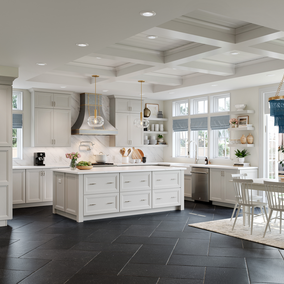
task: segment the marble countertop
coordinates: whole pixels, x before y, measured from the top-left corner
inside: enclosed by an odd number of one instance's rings
[[[22,169],[46,169],[61,168],[69,168],[70,165],[50,165],[48,166],[13,166],[14,171],[15,170],[20,169],[24,170]]]
[[[116,166],[112,167],[94,167],[93,169],[89,170],[81,170],[75,169],[77,170],[65,169],[55,169],[52,171],[56,172],[60,172],[65,173],[82,175],[83,174],[88,174],[107,173],[128,172],[132,172],[151,171],[165,171],[182,170],[186,170],[186,168],[182,167],[177,167],[173,168],[173,167],[153,166],[146,166],[148,167],[142,166],[138,166],[134,167],[132,166],[126,167],[128,166],[121,167]]]

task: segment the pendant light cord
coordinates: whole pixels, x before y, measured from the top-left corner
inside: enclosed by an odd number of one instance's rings
[[[279,96],[280,91],[282,87],[284,79],[284,74],[283,77],[278,87],[276,94],[276,96]]]

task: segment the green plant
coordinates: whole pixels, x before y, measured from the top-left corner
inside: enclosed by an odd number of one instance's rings
[[[251,154],[249,153],[248,150],[245,149],[241,151],[238,149],[236,150],[235,151],[235,156],[239,158],[243,158],[249,155]]]
[[[163,135],[159,134],[161,135],[158,135],[158,138],[161,139],[163,138]]]

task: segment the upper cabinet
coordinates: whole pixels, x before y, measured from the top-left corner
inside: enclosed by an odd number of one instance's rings
[[[134,113],[140,113],[141,111],[141,101],[139,100],[119,98],[116,98],[114,102],[115,110],[117,112]]]
[[[31,110],[32,112],[32,125],[31,129],[32,137],[32,146],[37,147],[48,147],[46,146],[60,147],[71,146],[71,94],[62,93],[44,92],[40,91],[32,90],[32,98],[31,96],[32,106]]]

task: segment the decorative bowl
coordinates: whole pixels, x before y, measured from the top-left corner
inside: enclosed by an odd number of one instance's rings
[[[77,169],[82,170],[89,170],[93,168],[93,166],[77,166]]]
[[[241,111],[245,109],[246,108],[246,104],[239,104],[235,105],[235,107],[237,111]]]

